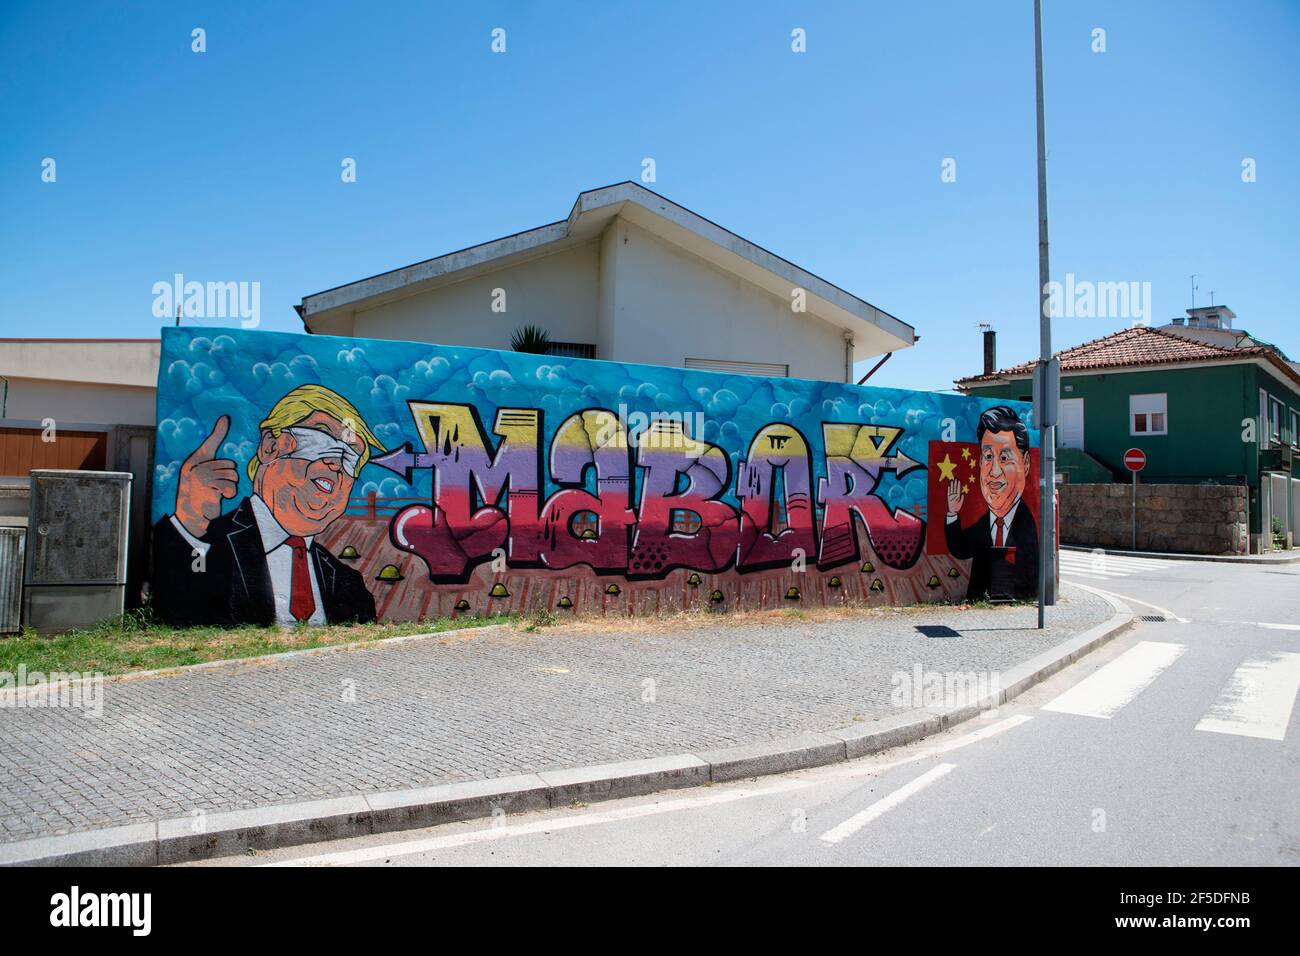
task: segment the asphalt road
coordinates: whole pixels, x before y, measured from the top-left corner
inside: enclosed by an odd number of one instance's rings
[[[658,865],[743,864],[794,865],[880,864],[889,865],[1300,865],[1300,716],[1293,706],[1300,681],[1300,565],[1259,566],[1072,556],[1064,557],[1066,579],[1120,595],[1140,614],[1166,619],[1140,622],[1115,641],[1010,704],[936,738],[847,764],[724,785],[283,850],[202,865]]]

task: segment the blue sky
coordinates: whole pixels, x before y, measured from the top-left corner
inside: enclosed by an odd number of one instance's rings
[[[1001,365],[1037,354],[1037,271],[1031,2],[384,4],[9,3],[0,12],[0,335],[143,336],[157,334],[151,286],[179,272],[196,279],[260,281],[263,328],[299,330],[292,306],[305,294],[565,217],[578,191],[640,176],[644,156],[657,163],[656,191],[830,280],[917,327],[923,340],[885,365],[872,384],[937,389],[980,369],[979,322],[998,328]],[[1200,274],[1198,303],[1227,302],[1242,326],[1300,356],[1296,303],[1300,273],[1300,4],[1293,2],[1045,2],[1052,277],[1152,283],[1152,321],[1161,323],[1190,304],[1189,273]],[[1070,345],[1127,326],[1126,319],[1058,319],[1056,344]],[[358,182],[340,182],[341,158],[357,158]],[[190,52],[192,28],[207,30],[207,53]],[[506,29],[507,53],[490,52],[492,28]],[[807,30],[807,53],[790,52],[794,27]],[[57,182],[41,182],[43,158],[56,158]],[[1093,28],[1106,29],[1106,53],[1091,52]],[[957,181],[940,182],[943,159],[956,159]],[[1242,160],[1255,159],[1257,181],[1242,183]]]

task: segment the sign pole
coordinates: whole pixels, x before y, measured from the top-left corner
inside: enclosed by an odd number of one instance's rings
[[[1126,468],[1131,471],[1132,481],[1131,504],[1131,532],[1132,550],[1137,551],[1137,496],[1138,474],[1145,466],[1147,462],[1145,453],[1140,448],[1130,448],[1124,453],[1123,462]]]

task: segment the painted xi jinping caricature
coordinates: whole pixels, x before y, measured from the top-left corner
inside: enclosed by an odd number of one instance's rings
[[[1028,430],[1011,407],[997,406],[985,410],[977,425],[979,488],[988,510],[969,526],[962,528],[959,517],[966,497],[960,481],[954,480],[948,486],[945,537],[950,553],[959,559],[972,559],[968,599],[987,597],[1027,599],[1037,594],[1039,548],[1036,522],[1024,500],[1031,462]]]
[[[233,510],[222,513],[223,501],[236,497],[239,481],[235,461],[218,456],[231,422],[225,414],[180,468],[174,514],[163,517],[154,528],[153,605],[161,618],[171,625],[368,622],[376,618],[375,603],[360,573],[336,560],[315,538],[345,512],[356,477],[370,457],[370,447],[384,450],[353,405],[336,393],[317,384],[297,387],[278,401],[260,424],[257,448],[245,466],[253,489]]]

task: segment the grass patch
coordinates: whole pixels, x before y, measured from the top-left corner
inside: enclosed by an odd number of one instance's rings
[[[559,616],[548,609],[537,609],[527,617],[523,627],[526,632],[534,633],[544,628],[556,626],[559,622]]]
[[[28,673],[57,671],[96,672],[109,675],[227,660],[410,635],[515,622],[518,616],[436,618],[418,622],[281,627],[242,626],[235,628],[210,627],[172,628],[154,622],[147,613],[136,611],[86,630],[74,630],[52,636],[40,636],[28,628],[22,634],[0,639],[0,671],[14,672],[24,664]]]

